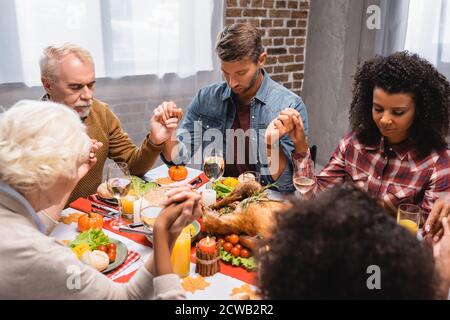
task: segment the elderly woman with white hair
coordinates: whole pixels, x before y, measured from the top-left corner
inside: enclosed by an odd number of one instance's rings
[[[95,145],[87,135],[84,126],[75,112],[64,106],[49,102],[21,101],[0,116],[0,232],[2,239],[0,243],[0,299],[147,299],[151,298],[166,299],[185,298],[178,276],[173,273],[170,261],[170,251],[181,229],[192,221],[200,213],[199,200],[200,196],[187,188],[175,190],[175,194],[167,203],[154,225],[154,253],[127,284],[115,283],[97,270],[80,262],[71,250],[46,234],[51,218],[45,215],[38,215],[37,212],[50,207],[56,207],[65,201],[79,180],[95,162]],[[74,289],[68,278],[74,275],[68,270],[77,270],[81,285]]]

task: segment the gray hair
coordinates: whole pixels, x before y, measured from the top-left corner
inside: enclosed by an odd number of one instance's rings
[[[94,66],[94,62],[92,56],[88,51],[79,45],[67,42],[66,43],[47,46],[44,50],[39,63],[40,65],[41,76],[52,80],[56,80],[58,75],[58,66],[62,58],[70,54],[73,54],[77,57],[84,63]]]
[[[86,129],[75,112],[63,105],[51,102],[41,101],[21,100],[0,116],[0,179],[21,193],[50,189],[61,179],[76,179],[78,167],[84,162],[88,160],[91,146],[91,140],[86,133]]]

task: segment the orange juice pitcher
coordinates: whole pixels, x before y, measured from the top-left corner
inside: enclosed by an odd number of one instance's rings
[[[189,276],[190,268],[191,241],[190,232],[183,230],[177,239],[171,254],[171,260],[174,272],[181,277]]]

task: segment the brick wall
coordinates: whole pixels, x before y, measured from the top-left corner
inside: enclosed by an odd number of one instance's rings
[[[274,80],[282,84],[289,89],[300,95],[303,81],[304,61],[309,5],[309,0],[298,0],[294,1],[276,0],[226,0],[225,7],[225,25],[240,22],[248,22],[265,31],[263,39],[263,44],[266,49],[268,56],[266,65],[266,69]]]

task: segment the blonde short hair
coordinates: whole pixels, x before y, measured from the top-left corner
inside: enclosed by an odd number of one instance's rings
[[[46,77],[52,80],[56,80],[58,75],[58,66],[62,58],[70,54],[73,54],[77,57],[84,63],[91,64],[94,68],[94,63],[93,59],[91,55],[87,50],[80,46],[72,43],[66,42],[67,43],[57,44],[51,45],[45,48],[42,55],[39,63],[40,63],[41,76]]]
[[[47,190],[63,179],[76,179],[78,166],[88,159],[91,146],[91,140],[86,133],[86,129],[75,112],[63,105],[51,102],[23,100],[17,103],[7,111],[0,115],[0,179],[21,193]]]

